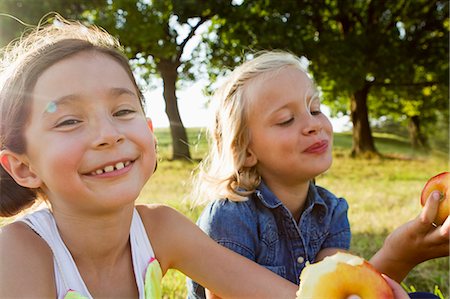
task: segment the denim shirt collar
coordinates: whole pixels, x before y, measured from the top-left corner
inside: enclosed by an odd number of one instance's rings
[[[309,210],[310,211],[315,208],[319,209],[323,218],[328,212],[328,208],[324,200],[313,182],[310,182],[307,197],[305,208],[305,211]],[[255,195],[261,202],[265,206],[270,209],[274,209],[278,207],[284,205],[273,192],[272,192],[262,179],[260,185],[256,189]]]

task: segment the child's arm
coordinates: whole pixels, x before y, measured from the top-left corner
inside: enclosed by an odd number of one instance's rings
[[[382,248],[374,255],[370,261],[379,271],[386,274],[400,283],[410,271],[417,265],[425,261],[435,258],[449,256],[450,217],[446,219],[442,226],[435,227],[432,222],[437,213],[439,201],[439,198],[433,198],[431,194],[419,216],[413,220],[406,223],[394,230],[386,239]]]
[[[140,210],[145,225],[155,251],[156,257],[160,262],[163,272],[170,268],[177,269],[209,289],[220,297],[245,298],[294,298],[298,286],[279,276],[252,261],[216,243],[191,221],[174,210],[163,206],[159,206],[146,211]]]
[[[25,224],[21,222],[17,222],[0,228],[0,298],[55,298],[56,294],[54,278],[52,252],[45,242]]]

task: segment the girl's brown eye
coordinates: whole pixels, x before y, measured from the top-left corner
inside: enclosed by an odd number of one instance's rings
[[[76,119],[67,119],[69,120],[65,120],[55,125],[57,126],[54,127],[60,128],[58,127],[62,127],[74,125],[81,123],[81,121]]]
[[[122,109],[124,110],[119,110],[119,111],[113,114],[113,116],[118,116],[118,117],[127,115],[135,113],[136,111],[128,109]]]

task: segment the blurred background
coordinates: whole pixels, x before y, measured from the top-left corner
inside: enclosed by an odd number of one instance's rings
[[[146,112],[153,120],[158,141],[158,169],[142,192],[138,201],[144,203],[164,203],[174,207],[195,221],[204,207],[190,204],[191,175],[208,150],[205,128],[212,116],[210,105],[211,94],[229,71],[261,50],[282,49],[301,56],[323,94],[323,110],[331,117],[335,131],[332,169],[315,179],[318,184],[347,199],[352,233],[351,251],[368,259],[381,247],[385,238],[393,229],[420,214],[420,193],[428,178],[449,168],[449,2],[432,0],[404,0],[390,1],[368,0],[286,0],[282,1],[268,0],[199,1],[183,0],[0,0],[0,47],[5,46],[24,32],[40,23],[51,22],[56,12],[66,18],[103,27],[121,41],[146,99]],[[432,292],[443,298],[449,298],[449,257],[423,262],[410,273],[403,283],[404,289]],[[185,275],[171,269],[163,280],[164,298],[186,298]],[[0,219],[0,226],[13,220]]]
[[[322,90],[327,112],[333,120],[336,131],[352,131],[351,154],[355,155],[379,153],[372,138],[373,132],[383,131],[396,133],[410,139],[411,147],[426,150],[434,146],[448,148],[449,18],[449,1],[423,0],[379,1],[369,0],[342,1],[332,0],[293,0],[281,1],[259,0],[206,1],[174,0],[0,0],[0,46],[5,45],[28,28],[53,17],[49,12],[56,12],[67,18],[98,25],[118,37],[133,65],[147,99],[147,114],[154,119],[155,127],[169,127],[172,134],[172,159],[190,159],[191,155],[186,127],[204,127],[211,114],[208,110],[209,96],[224,74],[259,50],[282,49],[303,57],[309,66],[309,70]]]

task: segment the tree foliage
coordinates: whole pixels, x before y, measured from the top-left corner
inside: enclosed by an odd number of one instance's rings
[[[383,119],[413,124],[420,127],[409,126],[419,135],[411,134],[413,144],[437,128],[437,120],[448,119],[448,55],[449,37],[448,2],[441,0],[411,0],[389,1],[362,0],[352,1],[324,0],[275,1],[271,0],[215,1],[173,0],[38,0],[1,0],[0,12],[11,14],[30,24],[36,24],[45,13],[55,10],[67,18],[84,20],[102,26],[120,39],[133,65],[145,84],[151,84],[153,78],[161,76],[164,86],[164,97],[171,128],[174,158],[190,158],[189,143],[179,114],[176,93],[176,89],[182,81],[195,79],[198,75],[198,66],[207,63],[209,75],[212,80],[223,74],[259,50],[283,49],[308,58],[310,62],[309,68],[324,94],[324,102],[331,107],[334,114],[340,112],[351,115],[353,124],[353,150],[354,154],[377,153],[372,138],[370,120]],[[25,27],[11,18],[0,16],[0,41],[3,45]],[[201,27],[209,29],[203,34],[204,41],[190,56],[186,56],[186,47]]]
[[[179,113],[176,92],[176,87],[180,77],[185,80],[196,78],[192,71],[193,61],[189,59],[181,59],[187,44],[195,34],[197,29],[214,15],[214,11],[225,5],[222,1],[212,1],[200,2],[196,1],[166,0],[149,1],[145,0],[69,0],[65,1],[49,0],[32,1],[20,0],[5,0],[1,9],[32,24],[36,24],[43,15],[50,11],[57,11],[65,17],[86,21],[103,27],[112,34],[118,37],[141,78],[148,82],[156,75],[162,78],[164,89],[163,95],[166,103],[166,112],[170,122],[174,159],[190,159],[189,141]],[[12,35],[16,34],[18,30],[7,28]],[[2,23],[2,29],[6,27]]]
[[[311,63],[309,67],[316,81],[323,88],[325,101],[336,113],[340,111],[351,115],[353,124],[353,153],[358,154],[376,152],[371,135],[369,112],[375,117],[381,113],[396,115],[401,110],[406,117],[413,106],[418,112],[427,109],[435,112],[445,106],[448,90],[448,3],[444,1],[408,0],[398,1],[373,1],[368,0],[352,1],[322,0],[308,1],[289,1],[279,2],[267,0],[250,0],[233,7],[233,14],[226,14],[215,20],[214,27],[216,38],[210,39],[210,60],[215,67],[224,68],[232,67],[247,53],[265,49],[284,49],[307,57]],[[395,98],[403,100],[398,102],[401,108],[385,109],[392,106],[384,103]],[[434,105],[423,104],[431,99],[423,93],[432,90]],[[429,121],[424,117],[423,122]]]
[[[51,0],[41,0],[37,1],[27,0],[0,0],[0,47],[3,47],[11,41],[19,36],[26,30],[34,27],[41,22],[45,22],[51,14],[58,13],[66,18],[74,19],[78,19],[86,9],[90,9],[99,5],[101,1],[99,0],[67,0],[63,1]]]
[[[183,58],[187,44],[195,35],[197,30],[210,19],[214,16],[215,12],[224,6],[223,1],[210,1],[200,2],[196,1],[166,0],[151,1],[139,0],[135,1],[127,0],[117,0],[113,1],[107,1],[107,5],[101,10],[95,10],[90,13],[93,22],[100,25],[119,38],[126,47],[126,52],[140,70],[143,77],[148,80],[155,75],[160,76],[163,81],[163,94],[166,105],[166,113],[169,119],[172,137],[173,159],[190,159],[189,143],[186,132],[179,113],[176,90],[179,79],[186,80],[195,79],[196,75],[193,70],[194,60]]]

